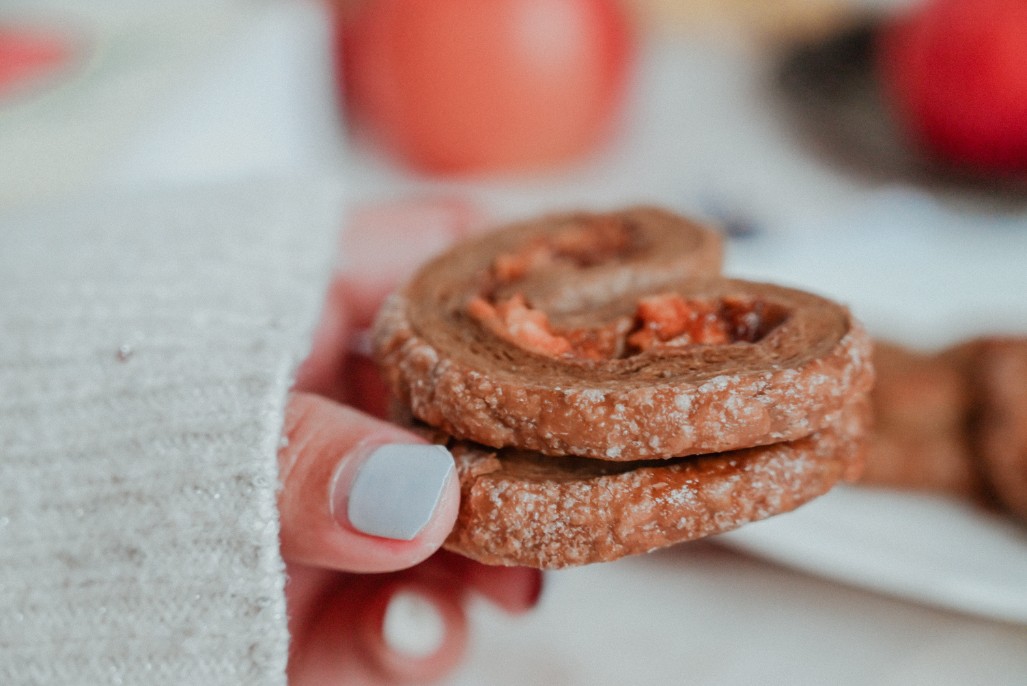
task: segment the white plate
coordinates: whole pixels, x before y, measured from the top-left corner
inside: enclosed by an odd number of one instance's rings
[[[718,538],[721,542],[790,566],[841,581],[940,607],[1008,621],[1027,624],[1027,529],[973,507],[935,497],[843,486],[792,513],[752,524]]]
[[[732,256],[734,271],[778,281],[788,281],[832,295],[849,304],[876,335],[926,347],[940,346],[987,332],[1024,332],[1027,325],[1027,280],[1022,261],[1027,252],[1027,216],[954,215],[924,196],[900,191],[870,197],[846,223],[840,221],[828,235],[794,234],[737,246]],[[851,487],[841,488],[789,514],[747,526],[720,538],[723,542],[786,565],[843,582],[943,608],[1027,624],[1027,528],[953,500],[913,493]]]

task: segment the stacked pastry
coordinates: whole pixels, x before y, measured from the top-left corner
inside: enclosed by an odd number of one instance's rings
[[[373,332],[377,359],[401,406],[450,448],[457,460],[462,488],[461,511],[447,547],[482,562],[552,568],[609,560],[713,534],[792,509],[859,474],[869,411],[867,396],[872,383],[869,339],[845,308],[816,295],[782,287],[723,278],[720,274],[722,248],[717,233],[655,208],[636,208],[617,213],[560,215],[515,225],[464,243],[424,266],[382,309]]]
[[[876,424],[863,483],[943,493],[994,506],[1027,522],[1027,338],[976,339],[930,355],[882,342],[874,347],[879,380],[872,396]]]

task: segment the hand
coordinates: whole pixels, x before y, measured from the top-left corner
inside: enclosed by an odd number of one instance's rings
[[[440,676],[455,667],[466,645],[467,630],[464,605],[475,592],[510,612],[524,612],[536,603],[541,587],[541,576],[533,569],[487,567],[439,550],[454,523],[459,503],[459,486],[449,455],[437,448],[426,447],[422,439],[382,420],[386,397],[369,359],[353,352],[383,297],[419,262],[465,233],[474,221],[474,214],[465,204],[417,203],[360,211],[343,239],[346,264],[339,265],[310,356],[301,368],[287,409],[280,463],[281,548],[289,579],[286,589],[292,643],[288,670],[290,684],[423,682]],[[387,455],[397,445],[416,446],[414,460],[403,466],[404,456]],[[399,498],[384,492],[400,484],[413,489]]]

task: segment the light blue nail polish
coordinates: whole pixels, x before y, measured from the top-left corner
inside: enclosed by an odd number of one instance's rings
[[[440,503],[446,482],[455,468],[452,456],[444,446],[419,444],[389,444],[377,447],[365,460],[359,469],[348,494],[347,517],[352,527],[366,534],[400,540],[413,540],[428,523]]]

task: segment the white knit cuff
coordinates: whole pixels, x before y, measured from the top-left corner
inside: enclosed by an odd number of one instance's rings
[[[338,196],[320,184],[258,184],[94,201],[6,221],[0,228],[0,653],[0,684],[283,684],[288,642],[275,496],[277,448],[288,386],[319,312],[340,219]]]

